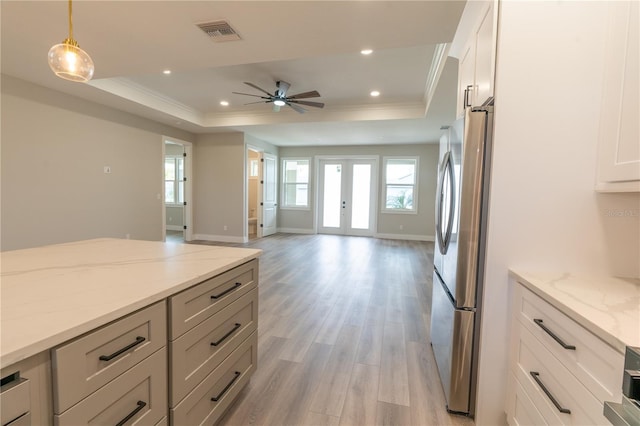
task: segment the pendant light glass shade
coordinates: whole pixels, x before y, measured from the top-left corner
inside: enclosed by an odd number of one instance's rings
[[[86,82],[93,77],[94,69],[94,65],[92,60],[89,55],[75,44],[72,44],[68,38],[63,43],[55,45],[49,50],[48,57],[49,66],[56,75],[61,78],[77,82]]]
[[[94,65],[92,60],[88,54],[80,48],[78,44],[73,38],[72,9],[72,0],[69,0],[68,4],[69,16],[69,37],[60,44],[55,45],[49,50],[48,57],[49,66],[56,75],[61,78],[76,82],[86,82],[93,77],[94,69]]]

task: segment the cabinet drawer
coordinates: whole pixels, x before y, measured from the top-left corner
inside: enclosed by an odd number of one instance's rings
[[[0,415],[1,425],[29,424],[31,423],[24,423],[24,417],[30,417],[30,384],[29,380],[23,378],[19,378],[19,374],[17,373],[7,378],[7,383],[0,388]]]
[[[52,350],[53,370],[54,412],[60,414],[83,398],[95,391],[151,354],[166,345],[166,302],[160,302],[101,328]]]
[[[8,423],[2,423],[2,426],[30,426],[32,425],[31,418],[31,414],[32,413],[28,412],[23,415],[19,417]]]
[[[522,425],[523,426],[537,426],[546,424],[544,419],[538,411],[524,390],[522,386],[515,377],[512,371],[509,374],[509,386],[508,391],[506,412],[509,425],[514,426]]]
[[[172,385],[170,404],[173,407],[237,347],[242,342],[257,329],[258,313],[258,291],[256,287],[177,339],[170,343],[170,358]]]
[[[515,373],[516,378],[547,423],[553,424],[576,425],[606,424],[606,419],[602,416],[603,404],[581,383],[576,379],[570,371],[566,368],[524,327],[514,327],[515,334],[514,341],[517,345]],[[570,413],[560,412],[566,408]],[[558,405],[553,404],[554,399]]]
[[[250,378],[257,366],[257,332],[255,332],[246,340],[213,371],[175,408],[171,410],[172,416],[172,424],[177,426],[182,425],[190,425],[214,424],[226,410]]]
[[[557,309],[535,294],[519,285],[516,291],[516,311],[519,311],[519,320],[571,373],[598,398],[601,403],[606,400],[619,400],[621,396],[621,373],[624,363],[624,357],[610,346],[591,333]],[[575,349],[566,349],[550,335],[551,332],[566,344],[575,347]],[[544,330],[541,325],[547,328],[549,332]]]
[[[205,281],[174,296],[169,299],[170,325],[170,339],[173,340],[229,304],[251,289],[257,286],[258,278],[258,260],[253,260],[229,271]]]
[[[148,425],[154,425],[161,421],[167,414],[167,352],[165,347],[158,351],[80,402],[62,414],[54,416],[55,424],[62,426],[66,425],[75,426],[92,424],[99,425],[113,425],[126,420],[125,424]]]

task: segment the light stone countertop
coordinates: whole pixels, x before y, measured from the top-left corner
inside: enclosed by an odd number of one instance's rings
[[[156,302],[200,282],[260,256],[261,250],[252,249],[115,239],[104,238],[0,253],[0,366],[4,367],[53,347],[75,337]]]
[[[640,347],[640,280],[608,277],[585,277],[568,274],[543,274],[518,271],[511,269],[510,273],[512,277],[536,294],[600,338],[621,353],[625,352],[625,346],[633,346]]]

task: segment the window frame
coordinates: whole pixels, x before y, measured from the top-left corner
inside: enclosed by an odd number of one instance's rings
[[[184,206],[184,202],[176,201],[178,202],[168,202],[166,198],[166,182],[173,182],[174,186],[174,194],[176,194],[178,201],[180,192],[179,189],[179,183],[182,182],[184,183],[186,181],[181,181],[177,179],[166,179],[166,174],[164,180],[165,184],[164,197],[164,202],[165,206],[172,207]],[[183,164],[183,172],[185,169],[185,156],[180,154],[166,154],[165,157],[165,164],[168,159],[173,159],[175,166],[175,171],[177,176],[178,166],[178,159],[181,159]],[[183,185],[183,200],[185,197],[185,188]]]
[[[282,157],[281,160],[280,201],[279,209],[286,210],[311,211],[311,204],[312,174],[312,157]],[[307,161],[308,177],[307,182],[287,182],[286,177],[286,161]],[[289,185],[295,185],[303,183],[307,185],[307,197],[305,206],[288,205],[285,203],[286,197],[286,193],[285,188]]]
[[[381,209],[381,213],[388,214],[410,214],[417,215],[418,213],[419,174],[419,156],[384,156],[382,164],[382,190]],[[414,184],[387,184],[387,167],[390,160],[400,160],[415,161]],[[413,200],[411,209],[387,208],[387,194],[389,186],[404,186],[413,188]]]

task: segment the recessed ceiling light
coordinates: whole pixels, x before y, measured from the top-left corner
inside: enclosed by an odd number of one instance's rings
[[[168,75],[172,74],[171,73],[171,70],[167,69],[165,69],[164,71],[163,69],[163,74]]]
[[[361,49],[361,54],[364,55],[369,55],[374,51],[371,49],[363,49],[362,51]]]
[[[224,101],[224,100],[220,102],[220,105],[225,106],[229,106],[229,102],[228,101]]]
[[[373,97],[377,97],[381,94],[380,93],[379,91],[374,91],[376,90],[372,91],[371,90],[370,95]]]

